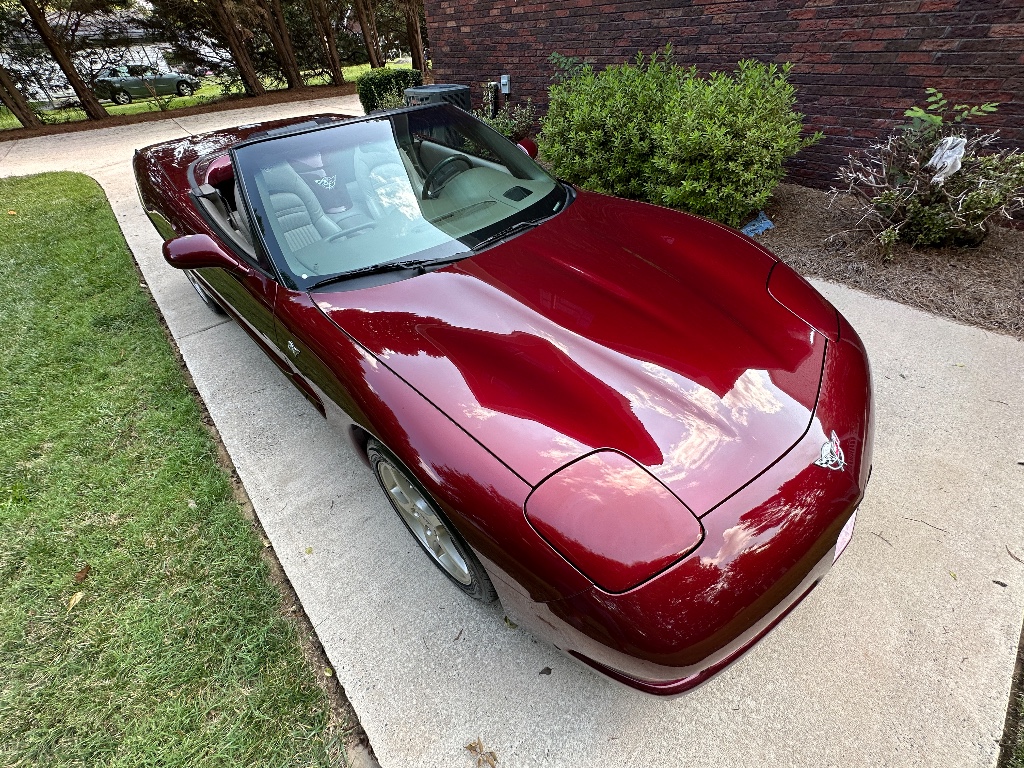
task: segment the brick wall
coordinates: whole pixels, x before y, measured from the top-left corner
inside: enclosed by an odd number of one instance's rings
[[[857,2],[850,0],[576,0],[425,0],[435,81],[469,84],[477,102],[481,83],[508,72],[512,78],[512,100],[530,97],[543,106],[551,72],[546,58],[553,52],[579,57],[599,67],[633,58],[639,49],[649,53],[672,43],[678,63],[698,65],[702,70],[730,69],[741,58],[794,63],[792,78],[809,128],[825,132],[825,139],[792,162],[791,175],[803,183],[827,187],[847,152],[885,134],[914,102],[923,102],[925,86],[940,88],[953,103],[1002,102],[999,112],[987,121],[999,128],[1006,144],[1024,147],[1024,0],[896,0],[889,2]]]

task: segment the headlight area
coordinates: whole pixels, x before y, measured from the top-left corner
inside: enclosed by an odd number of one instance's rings
[[[864,348],[853,329],[840,316],[841,340],[828,345],[818,406],[810,427],[798,443],[765,472],[700,518],[700,545],[653,577],[627,591],[614,593],[598,580],[598,587],[533,608],[537,626],[558,628],[557,647],[629,686],[660,695],[676,695],[695,687],[740,657],[788,613],[822,579],[849,541],[853,516],[863,496],[871,462],[872,420],[870,373]],[[624,517],[630,527],[642,525],[640,503],[634,501]],[[573,538],[580,525],[566,533],[563,522],[564,546],[587,550],[587,543]],[[591,563],[574,562],[591,579],[609,579]],[[844,452],[840,460],[823,461],[824,447],[834,448],[834,438]],[[646,567],[653,568],[663,561],[649,555]],[[622,527],[613,535],[625,536]]]
[[[652,578],[697,548],[705,536],[700,522],[682,502],[644,468],[627,456],[611,450],[598,450],[564,467],[548,477],[533,490],[525,504],[526,518],[542,538],[558,553],[603,591],[615,594],[625,592]]]

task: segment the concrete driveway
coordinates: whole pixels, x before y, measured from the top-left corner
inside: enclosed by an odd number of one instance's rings
[[[161,262],[159,240],[139,205],[128,163],[135,148],[185,134],[289,115],[327,111],[358,112],[354,97],[226,112],[0,144],[0,176],[60,169],[86,172],[101,183],[291,581],[296,589],[384,768],[474,765],[463,745],[479,737],[504,766],[677,766],[993,766],[997,757],[1024,606],[1024,566],[1010,558],[1006,547],[1024,559],[1024,433],[1024,344],[830,284],[820,286],[860,331],[872,356],[878,403],[874,474],[851,546],[824,583],[750,654],[704,687],[677,700],[664,701],[621,688],[503,621],[500,607],[475,605],[457,593],[419,551],[380,494],[368,471],[236,326],[207,312],[184,278]]]

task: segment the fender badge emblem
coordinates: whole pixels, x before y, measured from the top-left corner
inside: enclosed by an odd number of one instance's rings
[[[287,343],[287,348],[290,353],[294,356],[298,355],[300,351],[294,343],[290,339]]]
[[[845,457],[836,434],[833,430],[831,433],[831,440],[822,445],[820,458],[815,461],[814,464],[828,469],[837,470],[841,470],[845,468]]]

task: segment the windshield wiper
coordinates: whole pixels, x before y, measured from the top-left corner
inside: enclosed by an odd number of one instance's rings
[[[407,270],[420,270],[419,274],[423,274],[428,266],[454,262],[466,258],[466,252],[433,259],[418,259],[384,262],[359,268],[334,275],[316,282],[305,289],[311,291],[323,286],[357,277],[385,272]]]
[[[477,252],[487,247],[521,232],[537,227],[542,221],[524,221],[515,224],[493,235],[482,240],[472,247],[473,252]]]

